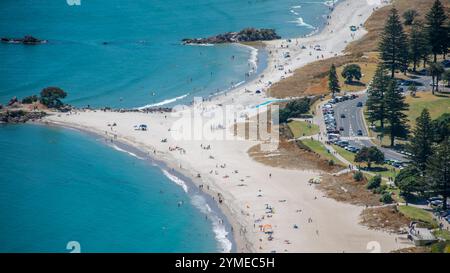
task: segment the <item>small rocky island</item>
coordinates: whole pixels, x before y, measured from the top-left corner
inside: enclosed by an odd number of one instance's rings
[[[230,32],[206,38],[187,38],[182,40],[183,44],[187,45],[192,44],[210,44],[233,43],[244,42],[263,41],[274,40],[282,38],[278,35],[277,35],[274,29],[263,29],[247,28],[237,32]]]
[[[37,45],[47,43],[47,40],[41,40],[32,36],[31,36],[28,35],[23,38],[13,38],[3,37],[1,38],[1,42],[6,43],[16,44],[33,45]]]

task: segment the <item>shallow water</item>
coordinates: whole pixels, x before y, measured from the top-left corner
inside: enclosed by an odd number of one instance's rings
[[[0,2],[0,37],[22,37],[26,34],[49,40],[49,44],[34,46],[0,44],[0,58],[2,62],[0,69],[0,102],[5,103],[13,96],[21,97],[38,93],[46,86],[58,86],[69,92],[68,103],[79,106],[136,107],[164,102],[173,102],[174,98],[183,98],[180,102],[189,102],[195,96],[204,96],[227,88],[246,79],[245,75],[253,66],[250,60],[252,54],[249,48],[235,45],[203,46],[182,46],[180,40],[187,37],[206,37],[229,31],[238,31],[245,27],[274,28],[284,37],[296,37],[310,33],[324,22],[323,17],[328,11],[325,1],[263,0],[198,0],[194,1],[174,0],[170,1],[150,0],[123,1],[117,0],[83,0],[80,6],[69,6],[65,0],[17,0]]]

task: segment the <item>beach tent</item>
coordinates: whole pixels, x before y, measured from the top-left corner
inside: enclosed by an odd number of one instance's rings
[[[351,27],[350,25],[350,30],[354,32],[355,31],[357,30],[357,27],[353,25]]]
[[[263,232],[266,233],[273,233],[272,225],[268,224],[264,224],[266,225],[263,225]]]

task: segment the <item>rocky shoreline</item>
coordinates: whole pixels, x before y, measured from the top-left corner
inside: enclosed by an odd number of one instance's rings
[[[277,35],[274,29],[263,29],[247,28],[237,32],[230,32],[206,38],[186,38],[182,40],[182,43],[186,45],[193,44],[211,44],[232,43],[245,42],[264,41],[280,39],[282,38],[278,35]]]
[[[35,121],[40,119],[46,116],[46,112],[42,111],[27,111],[20,109],[18,110],[8,110],[1,112],[0,113],[0,123],[24,123],[30,121]]]

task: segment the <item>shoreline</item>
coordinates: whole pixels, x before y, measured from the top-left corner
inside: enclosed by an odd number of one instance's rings
[[[232,144],[222,143],[223,147],[219,147],[217,155],[221,156],[231,165],[236,162],[248,175],[250,192],[243,192],[231,186],[223,184],[218,177],[212,175],[205,177],[202,172],[202,184],[209,185],[214,193],[222,193],[225,197],[225,203],[219,206],[227,217],[233,227],[233,237],[236,241],[237,252],[243,251],[254,252],[271,252],[275,249],[286,252],[293,251],[347,251],[358,252],[363,250],[366,246],[361,244],[360,240],[354,241],[346,237],[346,246],[333,244],[337,240],[341,239],[333,225],[338,222],[337,226],[341,225],[342,232],[359,233],[360,237],[374,235],[381,241],[386,242],[387,249],[395,248],[393,242],[388,243],[390,236],[366,230],[354,222],[359,215],[360,208],[346,205],[320,198],[320,202],[311,200],[314,195],[316,201],[319,192],[313,189],[305,188],[307,179],[317,175],[317,171],[296,171],[272,168],[249,161],[246,152],[252,143],[245,142]],[[196,169],[203,172],[213,167],[210,163],[202,162],[202,151],[193,151],[194,155],[190,158],[186,159],[179,155],[163,152],[167,145],[162,145],[158,140],[167,135],[167,120],[156,113],[150,115],[142,113],[135,113],[123,114],[110,112],[84,111],[73,115],[44,118],[45,121],[64,127],[68,127],[77,125],[88,131],[92,131],[100,135],[105,128],[105,121],[120,120],[117,130],[118,139],[138,149],[159,151],[154,156],[162,156],[156,160],[163,161],[187,177],[195,177]],[[308,58],[303,49],[293,53],[293,58],[298,58],[286,65],[292,72],[288,73],[277,68],[281,59],[278,51],[287,40],[279,40],[266,43],[269,50],[268,66],[256,79],[234,89],[223,95],[219,95],[211,100],[212,103],[233,104],[236,96],[242,105],[249,105],[262,103],[267,96],[255,96],[246,91],[266,85],[261,79],[273,83],[280,80],[280,76],[291,76],[295,69],[316,60],[312,55]],[[257,214],[264,212],[260,206],[266,202],[277,206],[284,207],[278,200],[287,196],[296,204],[287,207],[300,206],[302,212],[305,207],[314,211],[320,222],[329,223],[319,229],[325,230],[325,239],[313,238],[315,233],[319,236],[318,226],[305,228],[310,237],[305,238],[293,238],[292,224],[289,224],[290,219],[298,218],[297,214],[290,210],[271,215],[271,219],[265,218],[257,218]],[[318,41],[324,41],[334,50],[327,53],[323,52],[327,58],[336,54],[341,54],[347,43],[340,40],[334,42],[335,37],[320,37],[327,36],[329,30],[326,26],[322,31],[308,38],[297,38],[304,43],[314,43]],[[279,234],[277,229],[276,236],[282,237],[272,242],[263,242],[259,232],[256,228],[255,223],[264,223],[270,221],[283,231]],[[156,127],[152,133],[152,139],[143,137],[134,132],[129,131],[132,124],[139,124],[137,120],[145,121],[150,118],[156,118],[150,122]],[[332,19],[337,15],[346,17],[346,14],[336,14],[340,10],[346,10],[344,4],[359,6],[361,2],[354,0],[345,0],[339,2],[331,14]],[[257,192],[258,188],[269,196],[269,201],[261,201],[257,198],[248,195],[252,190]],[[261,184],[261,181],[269,181],[266,176],[269,171],[276,176],[282,177],[277,183]],[[336,218],[328,217],[326,212],[329,208],[344,214]],[[371,13],[367,7],[363,6],[361,10],[366,12],[364,22]],[[285,246],[286,242],[295,240],[295,248],[290,242]],[[303,197],[296,201],[296,193]],[[182,142],[187,147],[193,143]],[[358,35],[360,37],[365,34],[362,30]],[[333,44],[337,44],[337,53],[334,49]],[[245,162],[246,166],[240,166],[241,162]],[[313,240],[320,240],[319,244]],[[317,204],[312,206],[313,201]]]
[[[231,243],[231,250],[224,253],[236,253],[238,248],[239,247],[244,245],[245,239],[241,236],[236,237],[233,231],[237,223],[232,224],[233,220],[230,213],[226,207],[222,207],[217,201],[214,196],[218,194],[209,188],[204,191],[199,189],[199,183],[194,182],[194,180],[183,173],[183,170],[176,166],[172,166],[166,161],[161,160],[155,157],[149,152],[146,153],[143,149],[152,150],[148,147],[139,146],[134,143],[125,140],[119,139],[114,140],[114,142],[108,142],[104,135],[101,135],[98,131],[89,129],[81,126],[62,124],[55,122],[32,122],[29,124],[75,130],[87,135],[89,137],[94,137],[99,140],[106,139],[100,143],[118,151],[118,148],[132,156],[140,160],[144,160],[153,167],[159,168],[164,176],[181,187],[184,188],[183,186],[173,181],[165,172],[181,180],[190,190],[185,192],[188,196],[193,206],[201,213],[207,215],[200,208],[192,203],[193,199],[196,195],[203,197],[205,200],[207,205],[211,208],[211,212],[222,220],[221,224],[227,233],[226,239]],[[213,228],[215,223],[208,216],[208,220]],[[216,237],[217,244],[220,245],[221,241]],[[213,233],[217,236],[218,235],[213,229]]]

